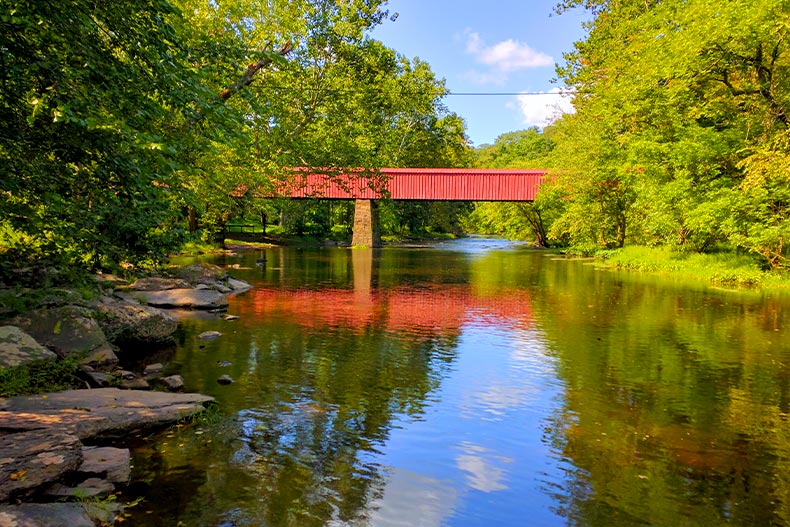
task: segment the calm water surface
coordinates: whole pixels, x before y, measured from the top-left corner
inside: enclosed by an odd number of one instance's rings
[[[177,347],[156,357],[185,378],[188,390],[214,395],[220,405],[208,419],[135,442],[133,484],[127,497],[144,496],[125,526],[427,526],[790,525],[790,338],[787,321],[790,299],[779,294],[734,292],[593,268],[588,262],[558,258],[503,241],[473,238],[424,247],[368,250],[275,248],[212,260],[256,288],[231,300],[228,312],[241,318],[229,322],[215,316],[185,320]],[[204,343],[196,335],[207,330],[219,330],[223,336]],[[226,373],[236,381],[221,387],[215,380]]]

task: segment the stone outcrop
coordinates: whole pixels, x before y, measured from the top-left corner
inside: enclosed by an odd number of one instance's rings
[[[190,288],[190,284],[187,280],[156,277],[148,277],[139,279],[129,286],[129,289],[135,291],[157,291],[175,289],[181,289]]]
[[[0,399],[0,431],[13,432],[40,430],[55,427],[75,435],[81,440],[125,435],[134,430],[164,425],[201,412],[214,398],[198,394],[181,394],[152,391],[133,391],[114,388],[102,388],[89,390],[72,390],[47,394]]]
[[[112,492],[117,484],[127,484],[130,476],[129,451],[125,449],[84,447],[83,442],[104,438],[128,435],[131,431],[169,424],[203,411],[212,398],[205,395],[126,391],[115,388],[104,388],[92,390],[76,390],[31,396],[0,399],[0,502],[12,499],[22,499],[46,489],[50,497],[71,497],[104,496]],[[67,486],[63,481],[67,474],[72,481],[78,481],[75,486]],[[54,525],[71,525],[68,523],[55,523]]]
[[[0,367],[7,367],[16,366],[42,360],[48,360],[55,359],[57,355],[40,344],[32,337],[21,329],[15,326],[0,326]]]
[[[9,322],[13,325],[20,327],[37,341],[62,357],[68,357],[73,356],[79,358],[81,362],[93,365],[104,365],[118,363],[117,357],[90,309],[83,307],[71,305],[59,307],[38,309],[16,317]]]
[[[13,498],[25,496],[41,486],[57,480],[66,474],[77,469],[82,462],[82,445],[78,437],[72,433],[58,429],[43,431],[39,430],[27,431],[16,434],[0,435],[0,503]]]
[[[138,300],[142,303],[152,306],[164,308],[214,309],[223,309],[227,307],[228,301],[225,295],[219,291],[208,289],[171,289],[162,291],[150,291],[143,293],[139,293]]]
[[[220,267],[212,264],[202,263],[189,265],[178,269],[174,272],[178,277],[187,281],[191,284],[195,285],[199,284],[212,285],[218,282],[222,282],[226,280],[228,276],[226,271]]]
[[[152,307],[116,301],[98,304],[95,308],[100,315],[99,320],[100,326],[109,340],[120,345],[125,345],[139,343],[161,343],[170,341],[177,329],[178,325],[176,318],[164,311]]]

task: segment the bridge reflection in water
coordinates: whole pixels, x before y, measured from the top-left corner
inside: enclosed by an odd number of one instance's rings
[[[239,305],[240,315],[262,317],[275,312],[288,314],[291,321],[304,327],[315,328],[341,326],[360,332],[374,325],[386,331],[423,334],[440,333],[457,333],[465,323],[473,321],[478,324],[502,325],[522,329],[531,329],[532,316],[528,292],[522,288],[509,291],[497,290],[496,295],[486,295],[484,291],[475,289],[470,283],[446,284],[421,283],[383,288],[378,286],[377,251],[369,249],[352,249],[350,258],[353,271],[353,288],[332,286],[287,288],[279,284],[268,287],[258,287],[247,293],[252,299]]]

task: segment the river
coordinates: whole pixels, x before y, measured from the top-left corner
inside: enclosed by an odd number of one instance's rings
[[[790,525],[790,297],[781,293],[719,290],[703,284],[595,268],[589,261],[566,259],[504,240],[470,238],[420,247],[390,247],[380,250],[272,248],[207,259],[254,285],[254,289],[231,299],[228,313],[240,317],[232,322],[212,315],[185,319],[176,346],[152,357],[167,361],[167,373],[182,374],[188,390],[213,395],[219,404],[206,418],[145,437],[133,438],[133,484],[121,499],[143,498],[129,513],[126,526],[323,526],[394,527],[688,525]],[[204,342],[196,335],[213,329],[223,335]],[[220,375],[232,376],[234,384],[218,385]]]

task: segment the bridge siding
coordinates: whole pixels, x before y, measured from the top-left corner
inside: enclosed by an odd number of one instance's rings
[[[534,201],[541,179],[547,174],[545,170],[488,169],[424,169],[382,168],[381,172],[387,180],[384,184],[392,200],[476,201]],[[295,180],[280,188],[280,192],[285,196],[297,198],[350,199],[380,199],[384,193],[378,188],[371,188],[371,181],[358,172],[334,177],[316,173],[304,174],[299,173]],[[348,178],[342,183],[338,180]]]

